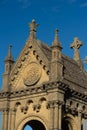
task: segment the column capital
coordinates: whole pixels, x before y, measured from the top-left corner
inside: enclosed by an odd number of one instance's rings
[[[54,101],[49,101],[48,104],[49,108],[54,108]]]
[[[58,101],[58,107],[61,108],[63,104],[63,102],[62,101]]]

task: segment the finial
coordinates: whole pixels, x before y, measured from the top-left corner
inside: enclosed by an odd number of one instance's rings
[[[56,27],[55,31],[55,35],[58,36],[58,33],[59,31]]]
[[[57,29],[55,29],[55,35],[54,42],[58,44],[58,34],[59,30]]]
[[[59,30],[57,29],[55,29],[55,36],[54,41],[52,45],[52,47],[58,47],[61,51],[62,48],[60,42],[59,44],[58,35]]]
[[[29,22],[30,32],[30,37],[32,38],[36,38],[36,29],[38,26],[39,25],[35,22],[34,18],[30,24]]]
[[[12,45],[9,45],[8,52],[8,54],[5,60],[6,61],[10,61],[8,60],[13,61],[14,61],[12,55]]]
[[[34,18],[32,21],[33,22],[35,22]]]
[[[12,56],[11,52],[12,48],[12,45],[9,45],[8,56],[10,59]]]
[[[80,41],[77,37],[74,38],[74,42],[69,46],[74,49],[74,60],[78,62],[78,63],[82,63],[81,62],[79,51],[79,48],[83,45],[82,41]]]

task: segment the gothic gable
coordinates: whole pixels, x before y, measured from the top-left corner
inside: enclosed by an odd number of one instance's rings
[[[29,86],[33,86],[41,84],[44,82],[48,81],[49,79],[49,64],[48,59],[41,48],[42,48],[41,45],[40,41],[39,41],[35,39],[34,38],[32,42],[29,38],[25,45],[16,62],[15,63],[10,75],[10,81],[11,89],[13,90],[18,89],[25,88]]]

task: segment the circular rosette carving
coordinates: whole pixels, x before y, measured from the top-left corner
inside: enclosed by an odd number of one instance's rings
[[[40,79],[41,75],[41,69],[39,65],[40,64],[35,63],[31,63],[29,66],[29,68],[27,72],[27,74],[24,80],[24,84],[27,86],[35,85]]]

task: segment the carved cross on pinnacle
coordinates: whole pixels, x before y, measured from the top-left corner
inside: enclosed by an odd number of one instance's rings
[[[79,48],[83,45],[81,41],[76,37],[75,39],[74,37],[74,42],[72,43],[70,47],[74,49],[74,60],[78,62],[78,63],[82,63],[81,62],[79,51]]]
[[[33,22],[29,23],[30,31],[30,37],[32,38],[36,38],[36,29],[38,26],[38,24],[34,21],[36,20],[32,20],[32,21]]]

